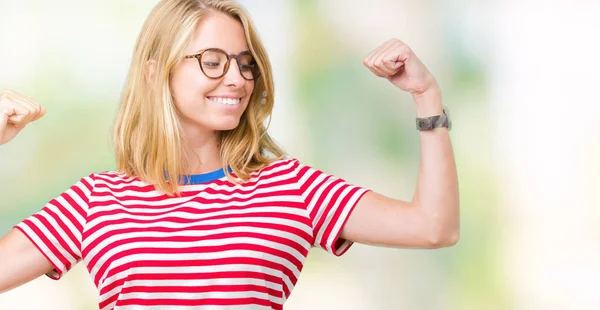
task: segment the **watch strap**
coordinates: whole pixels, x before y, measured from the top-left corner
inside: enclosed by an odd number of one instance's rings
[[[421,118],[416,118],[416,126],[418,130],[422,131],[431,130],[435,128],[444,127],[449,128],[450,126],[449,118],[444,109],[444,114],[429,117]]]

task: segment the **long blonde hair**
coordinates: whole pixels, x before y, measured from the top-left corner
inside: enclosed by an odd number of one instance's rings
[[[152,11],[145,22],[137,40],[132,59],[130,68],[123,91],[114,129],[114,139],[118,171],[155,185],[156,189],[169,195],[176,195],[180,193],[181,178],[188,169],[183,149],[186,145],[182,135],[178,116],[169,85],[169,80],[174,69],[183,58],[185,49],[191,42],[198,23],[208,15],[217,12],[226,14],[241,22],[250,51],[254,56],[261,72],[260,79],[256,81],[248,106],[236,128],[219,134],[222,165],[228,178],[234,182],[247,181],[251,173],[284,156],[284,152],[267,133],[274,102],[274,90],[271,65],[264,48],[246,11],[234,1],[224,0],[162,0]],[[155,62],[154,78],[150,82],[146,77],[146,67],[149,61]],[[266,103],[262,104],[264,91],[268,94]],[[229,166],[238,179],[233,178],[229,171]]]

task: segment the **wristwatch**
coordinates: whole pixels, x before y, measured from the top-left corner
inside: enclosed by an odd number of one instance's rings
[[[443,108],[444,114],[423,118],[416,118],[416,126],[418,130],[423,131],[427,131],[432,130],[439,127],[445,127],[449,130],[451,129],[452,125],[448,111],[446,107]]]

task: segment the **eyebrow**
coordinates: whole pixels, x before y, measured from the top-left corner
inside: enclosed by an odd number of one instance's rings
[[[194,52],[194,54],[198,54],[205,50],[213,48],[217,48],[215,47],[209,47],[207,48],[203,48]],[[244,50],[237,54],[245,53],[246,52],[251,54],[253,53],[249,50]],[[231,53],[229,53],[223,49],[219,48],[216,49],[220,49],[224,51],[229,54]]]

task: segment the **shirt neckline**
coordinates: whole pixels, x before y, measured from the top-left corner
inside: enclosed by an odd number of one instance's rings
[[[207,183],[223,178],[225,175],[225,170],[222,168],[211,172],[196,174],[186,175],[181,177],[181,181],[183,185],[195,185],[200,184]],[[230,167],[227,168],[231,174],[232,171]]]

